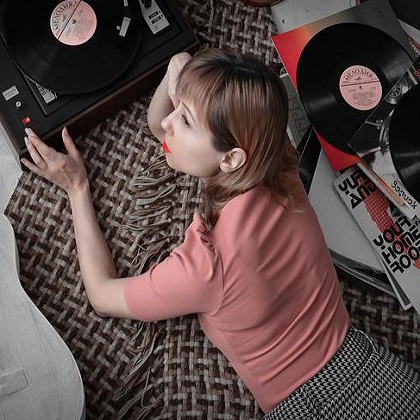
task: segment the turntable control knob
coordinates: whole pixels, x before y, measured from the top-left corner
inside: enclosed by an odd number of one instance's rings
[[[20,109],[22,107],[22,103],[20,101],[16,101],[15,105],[16,109]]]
[[[23,120],[21,120],[24,126],[29,126],[31,123],[31,118],[28,116],[26,116],[21,119]]]

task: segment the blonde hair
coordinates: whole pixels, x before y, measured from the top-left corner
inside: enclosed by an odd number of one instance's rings
[[[236,147],[242,148],[247,154],[247,159],[244,165],[233,172],[227,173],[220,171],[206,181],[204,189],[205,196],[204,211],[209,227],[214,226],[223,207],[230,199],[256,186],[265,186],[278,198],[289,198],[293,195],[294,185],[290,176],[290,171],[297,168],[297,158],[295,150],[290,144],[286,132],[288,117],[288,100],[286,91],[278,75],[257,58],[249,55],[242,55],[230,50],[208,49],[199,53],[186,64],[180,74],[177,84],[177,95],[192,102],[200,117],[205,122],[213,136],[213,145],[216,150],[226,152]]]

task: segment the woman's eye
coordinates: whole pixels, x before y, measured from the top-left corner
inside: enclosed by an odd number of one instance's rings
[[[188,120],[186,116],[183,114],[182,115],[182,120],[185,126],[189,127],[189,125],[190,125]]]

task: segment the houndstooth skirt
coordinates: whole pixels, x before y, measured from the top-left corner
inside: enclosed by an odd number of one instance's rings
[[[264,420],[378,420],[420,420],[420,375],[396,356],[383,347],[374,345],[369,337],[362,332],[351,328],[341,348],[326,366],[311,379],[299,388],[273,410],[264,416]]]

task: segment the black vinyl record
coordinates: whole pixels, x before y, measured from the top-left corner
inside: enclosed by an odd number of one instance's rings
[[[303,50],[298,62],[297,71],[297,88],[302,101],[315,130],[329,143],[338,149],[350,155],[356,155],[347,143],[373,110],[412,63],[412,59],[396,40],[381,30],[365,24],[349,22],[330,26],[320,31],[310,39]]]
[[[9,0],[5,13],[5,40],[11,55],[16,64],[30,79],[55,92],[66,94],[79,94],[91,92],[101,88],[115,80],[125,71],[133,60],[140,44],[143,24],[138,0],[128,0],[126,7],[123,0],[45,0],[40,2],[32,0]]]
[[[420,85],[415,85],[403,95],[397,104],[392,114],[389,131],[389,144],[391,156],[398,175],[409,193],[420,203],[420,102]]]

